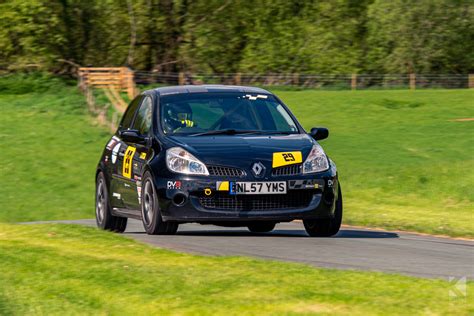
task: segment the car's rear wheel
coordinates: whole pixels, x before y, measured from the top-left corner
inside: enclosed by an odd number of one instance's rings
[[[311,237],[328,237],[336,235],[339,231],[341,226],[343,213],[343,205],[342,194],[340,185],[339,184],[338,194],[338,198],[336,202],[336,206],[334,216],[330,218],[325,219],[309,220],[302,220],[306,231]]]
[[[111,212],[111,207],[109,201],[108,191],[104,175],[101,171],[97,176],[96,183],[96,222],[98,227],[102,229],[121,233],[125,231],[127,224],[127,218],[114,216]]]
[[[272,231],[275,227],[276,224],[273,222],[255,222],[253,223],[252,223],[247,226],[250,232],[257,233],[261,233],[268,232]]]
[[[175,234],[178,229],[178,224],[173,222],[167,222],[163,221],[160,210],[157,196],[155,187],[150,173],[146,172],[143,179],[143,183],[141,207],[141,212],[143,225],[147,234],[151,235],[166,234]]]

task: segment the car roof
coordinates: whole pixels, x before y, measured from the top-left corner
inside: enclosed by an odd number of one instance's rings
[[[228,85],[182,85],[180,86],[172,86],[162,87],[150,90],[145,91],[145,93],[153,92],[163,96],[165,95],[178,94],[195,93],[218,92],[238,92],[249,93],[268,94],[272,93],[262,88],[244,86]]]

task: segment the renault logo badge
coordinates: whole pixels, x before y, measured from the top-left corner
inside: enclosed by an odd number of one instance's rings
[[[258,177],[263,177],[263,176],[265,173],[265,166],[260,162],[256,163],[254,163],[252,167],[252,171],[255,176],[255,177],[260,178]]]

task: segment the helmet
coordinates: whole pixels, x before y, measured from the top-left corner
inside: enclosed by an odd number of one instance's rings
[[[172,103],[170,103],[165,105],[165,117],[174,120],[179,120],[177,121],[186,120],[191,120],[192,118],[192,112],[191,107],[187,104],[177,103],[179,104]]]
[[[192,120],[192,111],[190,106],[186,103],[167,103],[164,107],[164,120],[166,124],[166,129],[170,132],[172,132],[179,128],[184,127],[192,127],[194,124]]]

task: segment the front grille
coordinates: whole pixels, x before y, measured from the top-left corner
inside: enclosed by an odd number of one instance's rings
[[[272,171],[272,176],[288,176],[301,174],[302,165],[300,164],[296,164],[292,165],[275,168]]]
[[[310,203],[315,192],[314,190],[291,190],[286,194],[253,195],[231,195],[227,192],[217,192],[212,196],[199,196],[199,202],[203,208],[208,209],[233,210],[235,211],[272,210],[279,210],[301,208],[307,207]]]
[[[244,171],[240,169],[231,167],[213,166],[208,166],[208,169],[210,176],[220,176],[237,177],[241,177],[245,175]]]

